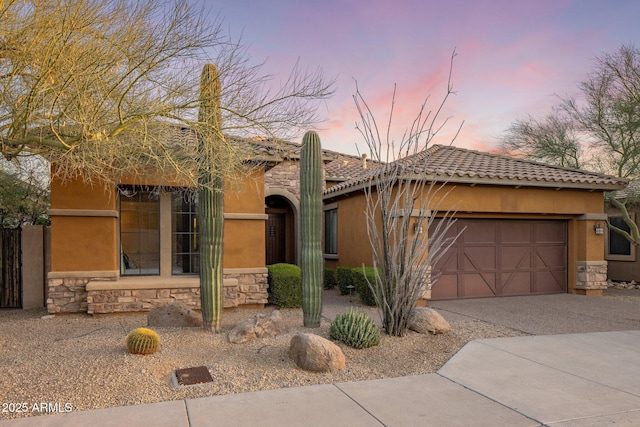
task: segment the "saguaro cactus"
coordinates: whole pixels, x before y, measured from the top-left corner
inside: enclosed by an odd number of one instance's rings
[[[301,258],[301,273],[304,325],[308,327],[319,327],[320,323],[322,304],[323,271],[323,261],[321,244],[322,232],[322,171],[321,146],[319,137],[316,132],[308,131],[303,138],[300,164],[301,220],[302,249]]]
[[[223,308],[222,297],[223,282],[222,267],[224,222],[223,215],[224,182],[222,176],[216,172],[216,163],[221,158],[220,153],[224,148],[224,137],[221,130],[222,121],[220,103],[220,79],[216,65],[206,64],[201,73],[198,140],[199,159],[198,194],[198,202],[200,269],[200,293],[203,323],[204,328],[208,330],[219,331],[221,314]]]

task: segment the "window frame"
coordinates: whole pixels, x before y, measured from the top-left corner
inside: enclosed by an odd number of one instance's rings
[[[323,223],[324,227],[323,240],[323,253],[325,259],[338,259],[339,247],[338,234],[339,236],[338,227],[339,229],[338,212],[338,203],[334,203],[323,206]],[[327,222],[327,215],[332,212],[335,212],[335,219],[333,222],[335,225],[334,230],[329,230]],[[327,250],[330,243],[334,243],[335,248],[335,252],[330,252]],[[330,231],[333,231],[333,237],[332,241],[328,239]]]
[[[122,221],[127,215],[123,215],[122,204],[123,197],[129,200],[139,202],[142,194],[146,194],[153,195],[158,189],[154,187],[127,185],[119,186],[118,201],[118,213],[119,217],[118,224],[118,231],[120,270],[120,275],[124,277],[154,277],[162,275],[162,217],[161,194],[156,193],[157,210],[153,211],[157,217],[157,234],[155,238],[157,241],[157,272],[142,272],[146,269],[139,267],[132,269],[126,269],[126,263],[131,262],[128,255],[125,253],[123,245],[123,235],[130,235],[137,234],[139,240],[143,238],[143,233],[140,231],[135,232],[131,231],[123,231]],[[142,230],[140,227],[140,216],[142,211],[138,210],[138,230]],[[130,199],[124,192],[131,191],[132,195]],[[138,252],[143,255],[148,255],[152,252]],[[127,273],[127,270],[138,270],[138,273],[131,272]],[[125,209],[124,213],[134,211]],[[143,244],[139,244],[141,249]],[[136,200],[132,200],[135,196]],[[154,268],[149,270],[156,270]]]
[[[605,259],[611,261],[623,261],[632,262],[636,261],[636,250],[635,245],[629,242],[629,254],[610,254],[610,241],[612,233],[616,233],[607,226],[606,228],[605,241]],[[623,218],[623,216],[619,214],[608,214],[609,220],[612,218]],[[630,213],[630,217],[635,223],[635,213]]]

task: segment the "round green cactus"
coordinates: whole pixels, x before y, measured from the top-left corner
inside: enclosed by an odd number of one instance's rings
[[[367,313],[353,310],[351,307],[344,313],[338,314],[330,326],[329,334],[331,338],[342,342],[357,349],[375,346],[380,342],[380,329]]]
[[[153,330],[146,328],[137,328],[130,332],[126,340],[127,347],[130,353],[135,354],[150,354],[154,353],[159,349],[160,343],[159,335]]]

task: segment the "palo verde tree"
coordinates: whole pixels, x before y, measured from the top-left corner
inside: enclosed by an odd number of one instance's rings
[[[289,138],[319,122],[316,101],[331,96],[333,84],[325,79],[320,69],[307,71],[295,64],[289,76],[276,86],[271,84],[273,77],[261,74],[262,64],[252,61],[242,44],[230,39],[220,21],[208,21],[204,10],[193,10],[194,2],[183,0],[64,0],[4,0],[0,8],[0,150],[10,162],[25,154],[36,154],[52,163],[52,179],[80,179],[113,187],[124,179],[142,183],[151,174],[157,182],[179,183],[195,193],[197,188],[208,187],[215,192],[222,177],[230,182],[240,176],[238,172],[250,157],[241,147],[224,142],[213,154],[197,148],[199,136],[232,134],[238,136],[266,135]],[[220,121],[199,120],[201,67],[206,63],[217,64],[220,85]],[[211,172],[211,179],[198,179],[203,169]]]
[[[605,53],[595,58],[594,65],[584,80],[578,84],[579,96],[560,99],[560,104],[542,122],[530,116],[513,123],[506,133],[501,144],[505,152],[561,166],[575,167],[632,179],[640,178],[640,50],[632,45],[625,45],[611,53]],[[622,235],[635,245],[640,243],[638,228],[628,214],[625,203],[629,201],[637,202],[637,196],[628,201],[617,199],[615,194],[607,194],[607,201],[620,210],[631,230],[631,234],[608,223],[610,229]]]
[[[390,133],[393,118],[394,92],[390,116],[384,134],[380,129],[369,107],[357,88],[354,98],[361,121],[357,126],[362,135],[375,166],[363,177],[366,202],[366,218],[368,237],[372,248],[375,282],[369,283],[381,315],[382,324],[387,334],[401,337],[407,330],[409,317],[416,303],[437,280],[437,275],[431,269],[450,247],[458,236],[450,233],[451,226],[455,220],[451,211],[439,212],[441,203],[446,197],[447,176],[455,171],[439,171],[437,166],[430,163],[429,148],[449,120],[440,118],[443,107],[453,91],[450,79],[455,51],[452,56],[447,91],[436,110],[427,111],[426,100],[410,128],[406,130],[400,139],[395,141]],[[453,143],[459,131],[460,127],[449,142]]]

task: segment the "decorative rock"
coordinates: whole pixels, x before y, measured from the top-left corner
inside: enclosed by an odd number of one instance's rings
[[[276,336],[286,331],[286,325],[279,311],[275,310],[268,316],[261,314],[256,315],[255,318],[246,320],[237,325],[229,332],[227,337],[229,342],[240,344],[257,338],[270,337]]]
[[[148,314],[148,326],[153,327],[198,327],[202,326],[202,319],[201,315],[195,312],[182,303],[180,302],[176,301],[169,304],[156,307],[150,310]]]
[[[307,371],[322,372],[332,372],[344,369],[346,365],[345,357],[340,347],[328,340],[319,336],[312,334],[297,334],[291,340],[290,344],[289,355],[299,367]]]
[[[447,333],[451,331],[451,326],[438,312],[431,308],[427,307],[415,307],[412,311],[408,321],[409,325],[409,329],[419,333],[426,334],[426,333],[439,334]]]

